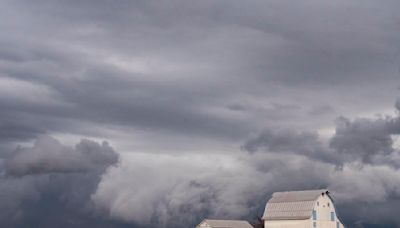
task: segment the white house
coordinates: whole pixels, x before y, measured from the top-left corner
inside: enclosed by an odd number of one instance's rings
[[[265,228],[344,228],[343,224],[339,218],[329,191],[324,189],[322,190],[294,191],[284,192],[275,192],[267,203],[265,209],[263,217]]]
[[[319,190],[294,191],[282,192],[275,192],[269,200],[266,205],[263,217],[264,225],[265,228],[345,228],[338,215],[329,191],[325,189]],[[195,228],[253,228],[253,226],[246,221],[238,220],[217,220],[205,219]]]
[[[247,221],[237,220],[217,220],[205,219],[195,228],[253,228],[251,224],[250,225]]]

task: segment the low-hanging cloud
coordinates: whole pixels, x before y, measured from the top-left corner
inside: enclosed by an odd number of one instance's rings
[[[240,154],[233,155],[211,154],[206,158],[198,155],[186,155],[178,156],[160,155],[132,154],[123,156],[121,165],[111,168],[108,173],[104,175],[98,188],[92,199],[97,208],[104,211],[112,218],[143,224],[147,227],[182,227],[194,226],[205,217],[238,219],[251,217],[256,215],[265,202],[266,196],[274,190],[283,188],[287,189],[291,185],[297,184],[296,188],[308,188],[323,182],[323,173],[328,173],[332,166],[320,174],[315,174],[316,169],[323,168],[323,164],[313,164],[309,160],[299,156],[292,157],[290,162],[286,156],[267,156],[262,154],[254,155],[256,157],[247,157]],[[267,171],[261,167],[269,163],[285,163],[289,166],[276,166]],[[304,181],[311,175],[315,177],[313,181]],[[277,179],[280,174],[283,178]]]
[[[1,164],[0,197],[2,204],[0,208],[0,219],[3,227],[24,227],[35,226],[48,227],[52,226],[63,227],[80,227],[95,226],[102,222],[98,218],[94,219],[90,196],[96,190],[102,174],[111,166],[117,164],[119,156],[105,141],[101,144],[90,140],[84,139],[73,148],[63,145],[57,140],[48,136],[41,136],[32,147],[19,147],[10,156],[3,159]]]

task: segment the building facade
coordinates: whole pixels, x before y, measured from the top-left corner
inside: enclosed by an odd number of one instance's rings
[[[295,191],[285,192],[277,192],[273,194],[271,199],[267,202],[263,217],[265,228],[344,228],[343,224],[339,218],[329,191],[323,189],[321,190]]]

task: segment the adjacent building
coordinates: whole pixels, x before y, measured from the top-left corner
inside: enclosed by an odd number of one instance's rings
[[[219,220],[205,219],[197,226],[195,227],[198,228],[253,228],[253,227],[249,222],[240,220]]]

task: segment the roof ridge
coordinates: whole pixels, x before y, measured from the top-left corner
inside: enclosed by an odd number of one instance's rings
[[[236,221],[245,222],[249,222],[245,220],[239,220],[233,219],[235,220],[229,219],[205,219],[203,220],[210,221]]]
[[[313,189],[301,190],[287,191],[283,191],[273,192],[276,193],[284,193],[299,192],[304,192],[319,191],[328,191],[328,190],[327,188],[324,188],[320,189]]]

